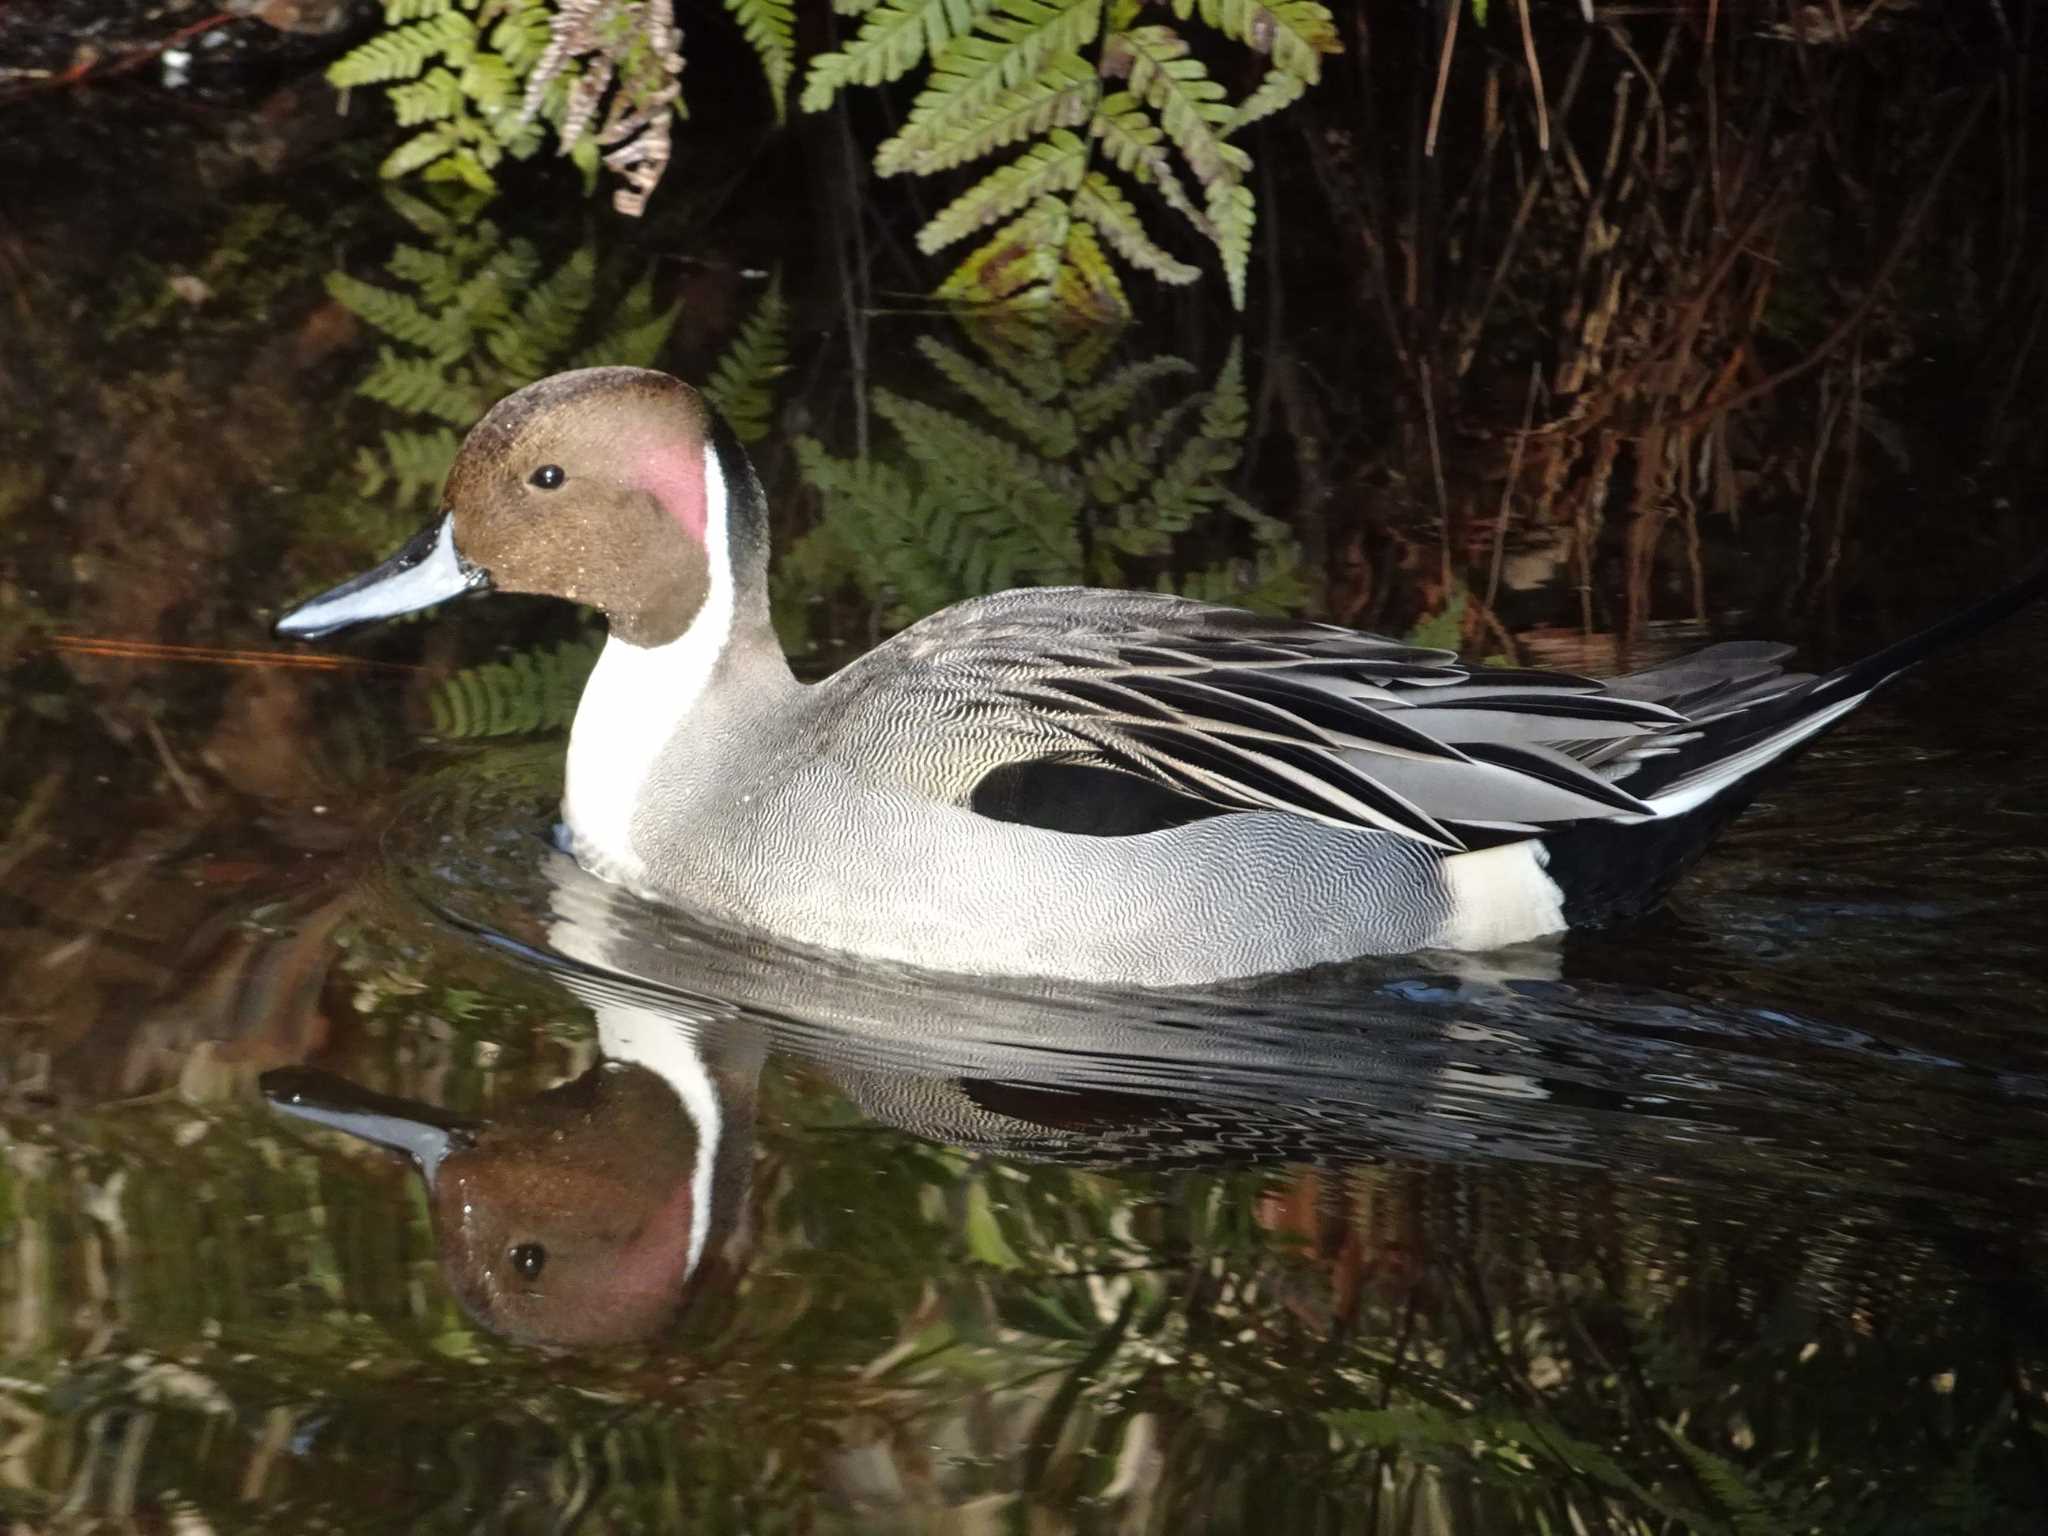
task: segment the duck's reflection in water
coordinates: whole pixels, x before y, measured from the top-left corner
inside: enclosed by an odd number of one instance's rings
[[[449,1116],[428,1105],[368,1092],[333,1074],[297,1068],[267,1074],[264,1091],[281,1110],[407,1154],[425,1182],[441,1266],[452,1291],[475,1320],[495,1333],[525,1343],[591,1348],[643,1339],[661,1332],[700,1289],[729,1284],[742,1269],[750,1239],[748,1193],[753,1160],[755,1088],[767,1037],[746,1022],[707,1031],[689,1019],[615,1001],[596,1005],[602,1060],[582,1074],[484,1121]]]
[[[278,1108],[406,1153],[426,1179],[441,1261],[452,1289],[479,1323],[514,1340],[577,1348],[659,1335],[696,1296],[732,1287],[748,1261],[758,1079],[771,1049],[820,1069],[869,1119],[935,1141],[1004,1157],[1128,1166],[1507,1160],[1698,1176],[1739,1151],[1759,1200],[1841,1200],[1844,1189],[1816,1190],[1804,1147],[1821,1122],[1897,1100],[1906,1073],[1927,1114],[1895,1131],[1916,1149],[1910,1165],[1873,1146],[1858,1186],[1864,1196],[1905,1168],[1920,1194],[1951,1184],[1934,1125],[1968,1073],[1787,1012],[1558,980],[1554,950],[1496,957],[1485,976],[1354,968],[1226,989],[1116,993],[1062,986],[998,988],[736,940],[644,903],[549,852],[539,862],[546,893],[470,878],[425,894],[444,919],[554,975],[594,1012],[602,1060],[587,1073],[478,1123],[361,1090],[333,1076],[295,1068],[264,1079]],[[1968,1159],[1947,1194],[1968,1200]]]

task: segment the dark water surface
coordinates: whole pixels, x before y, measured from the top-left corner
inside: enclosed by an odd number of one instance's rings
[[[1423,167],[1412,81],[1374,99],[1386,148],[1352,122],[1265,142],[1274,248],[1248,320],[1197,293],[1109,334],[923,314],[901,229],[818,179],[844,125],[771,143],[708,115],[645,227],[623,228],[544,176],[491,205],[419,187],[385,196],[315,80],[256,97],[41,97],[0,115],[0,1512],[16,1531],[2026,1531],[2048,1510],[2048,617],[2039,608],[1906,677],[1780,777],[1660,914],[1629,928],[1491,956],[1384,962],[1185,995],[972,986],[711,933],[592,881],[549,846],[563,735],[597,632],[569,610],[508,598],[394,626],[289,665],[266,633],[278,609],[396,543],[428,513],[453,433],[501,389],[575,360],[639,360],[724,380],[776,504],[778,614],[801,665],[818,672],[932,606],[1017,581],[1154,583],[1602,673],[1718,638],[1788,638],[1827,664],[1885,643],[2013,577],[2043,546],[2042,165],[2022,66],[1925,65],[1955,38],[1881,29],[1852,57],[1739,38],[1724,57],[1725,186],[1699,169],[1705,125],[1683,67],[1665,81],[1669,164],[1639,205],[1615,192],[1605,244],[1583,240],[1571,175],[1549,181],[1497,293],[1485,283],[1515,208],[1479,129],[1480,75],[1452,92],[1439,168]],[[485,1211],[504,1252],[544,1246],[546,1285],[496,1293],[432,1218],[450,1199]],[[1717,259],[1711,229],[1766,245],[1770,280],[1688,330],[1677,312]],[[1757,404],[1675,426],[1717,376],[1753,382],[1802,359],[1848,316],[1854,337]],[[1875,304],[1857,306],[1953,131],[1969,149]],[[1386,219],[1418,240],[1426,279],[1375,291],[1355,222]],[[1753,129],[1804,191],[1745,224],[1739,149]],[[1601,32],[1583,98],[1598,105],[1664,34]],[[403,1141],[437,1167],[432,1193],[397,1156],[277,1112],[273,1099]],[[1660,355],[1698,368],[1664,397],[1613,382]],[[1610,120],[1573,120],[1596,166]]]

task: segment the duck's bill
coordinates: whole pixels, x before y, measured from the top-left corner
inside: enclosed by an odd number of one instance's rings
[[[462,558],[454,543],[453,514],[446,514],[427,526],[379,566],[292,609],[276,622],[275,633],[287,638],[319,638],[359,624],[410,613],[489,586],[488,573]]]
[[[407,1155],[431,1185],[446,1155],[472,1143],[475,1124],[426,1104],[370,1091],[332,1074],[308,1068],[285,1068],[264,1073],[259,1084],[266,1099],[279,1111]]]

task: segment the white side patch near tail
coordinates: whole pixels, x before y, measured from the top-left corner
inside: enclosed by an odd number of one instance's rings
[[[1432,943],[1434,947],[1462,950],[1488,950],[1565,930],[1563,892],[1546,872],[1547,852],[1537,840],[1531,839],[1447,857],[1440,866],[1452,913]]]
[[[1868,698],[1868,690],[1830,705],[1737,754],[1709,763],[1670,789],[1648,800],[1658,818],[1681,814],[1705,803],[1727,788],[1823,730]]]

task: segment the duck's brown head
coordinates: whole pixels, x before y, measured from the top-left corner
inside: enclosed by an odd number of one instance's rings
[[[466,592],[490,589],[564,597],[602,610],[618,638],[646,648],[678,639],[707,608],[756,599],[765,585],[765,510],[757,480],[736,437],[698,392],[667,374],[613,366],[553,375],[504,398],[470,431],[447,478],[440,515],[381,566],[290,611],[276,625],[280,635],[309,638],[431,605]]]

